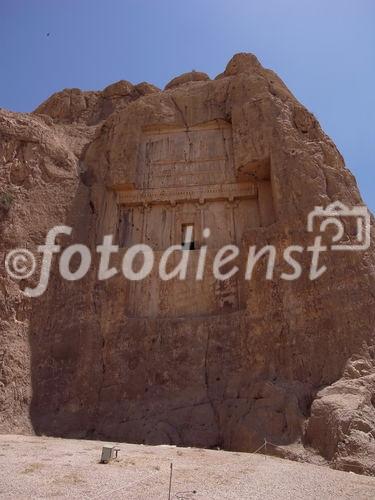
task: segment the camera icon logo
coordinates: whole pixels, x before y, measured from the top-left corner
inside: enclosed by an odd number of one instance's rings
[[[370,247],[371,240],[370,237],[370,214],[366,206],[357,206],[350,208],[338,201],[332,203],[325,208],[318,206],[309,214],[308,219],[307,230],[311,233],[314,229],[314,220],[321,219],[319,227],[321,234],[326,230],[328,226],[334,226],[337,230],[336,234],[332,237],[332,241],[331,250],[361,251],[366,250]],[[355,243],[349,243],[343,239],[345,233],[344,218],[355,223],[356,231]]]

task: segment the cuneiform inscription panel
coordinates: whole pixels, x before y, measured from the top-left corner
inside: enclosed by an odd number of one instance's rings
[[[239,198],[257,198],[257,186],[253,183],[244,183],[234,184],[215,184],[199,186],[193,186],[189,188],[179,187],[181,188],[171,187],[162,189],[160,188],[136,190],[124,190],[118,191],[118,202],[121,204],[129,205],[177,202],[188,201],[201,201],[220,200]]]
[[[231,126],[225,122],[218,121],[187,129],[174,129],[149,130],[144,132],[140,155],[140,172],[143,173],[142,184],[143,188],[158,188],[176,186],[190,186],[206,184],[234,182],[232,135]]]

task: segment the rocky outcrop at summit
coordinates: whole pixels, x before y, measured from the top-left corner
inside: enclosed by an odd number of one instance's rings
[[[107,281],[97,281],[95,248],[105,234],[115,234],[122,249],[112,262],[118,266],[127,245],[143,241],[161,253],[187,223],[201,229],[202,220],[212,228],[208,259],[226,238],[243,249],[273,245],[281,252],[290,245],[310,246],[313,235],[306,230],[307,215],[317,206],[326,206],[338,200],[350,207],[363,204],[356,183],[334,143],[325,135],[315,117],[295,99],[280,79],[249,53],[234,56],[223,73],[211,81],[205,73],[191,72],[175,78],[162,91],[147,83],[135,85],[122,80],[97,93],[71,89],[56,93],[29,115],[0,110],[0,201],[1,261],[12,248],[25,247],[36,253],[50,227],[63,224],[73,227],[72,235],[58,237],[63,248],[75,242],[87,245],[94,255],[91,269],[81,281],[69,282],[60,278],[57,255],[54,260],[49,286],[43,297],[26,298],[21,290],[37,285],[38,275],[16,282],[0,266],[0,430],[4,432],[33,432],[58,436],[87,437],[155,444],[165,443],[253,451],[266,439],[286,450],[296,442],[309,456],[318,453],[334,467],[374,474],[375,442],[375,261],[372,219],[372,247],[362,252],[326,252],[320,257],[328,272],[313,282],[305,271],[297,281],[280,280],[280,273],[291,271],[284,261],[277,259],[274,279],[266,280],[264,259],[255,268],[251,281],[235,280],[222,287],[213,281],[161,284],[153,278],[136,286],[125,282],[120,273]],[[303,269],[309,269],[311,256],[304,252],[299,258]],[[353,227],[346,226],[345,238],[353,242]],[[198,234],[192,260],[202,243]]]
[[[177,77],[172,79],[165,87],[165,91],[176,87],[183,84],[196,81],[206,81],[210,80],[209,76],[205,73],[201,72],[194,71],[186,73],[185,73]]]
[[[108,86],[102,91],[83,91],[79,89],[66,89],[60,92],[54,94],[37,108],[34,113],[40,115],[46,115],[52,118],[55,123],[64,123],[69,124],[76,123],[80,123],[88,125],[93,125],[97,124],[105,119],[115,111],[124,108],[129,103],[137,99],[142,96],[160,91],[153,85],[143,82],[137,85],[133,85],[125,80],[122,80]]]

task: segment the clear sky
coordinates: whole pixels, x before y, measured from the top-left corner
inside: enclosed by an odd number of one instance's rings
[[[174,76],[193,69],[207,72],[212,78],[221,72],[232,55],[237,52],[253,52],[263,65],[276,71],[299,100],[313,112],[344,155],[347,165],[356,176],[365,200],[375,211],[375,177],[374,173],[375,139],[375,0],[0,0],[0,107],[18,111],[30,111],[54,92],[65,88],[100,89],[123,78],[134,83],[146,81],[162,87]]]

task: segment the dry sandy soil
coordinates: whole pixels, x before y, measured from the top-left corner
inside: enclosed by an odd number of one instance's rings
[[[165,446],[154,447],[128,444],[120,444],[119,460],[106,465],[99,463],[103,442],[13,435],[1,435],[0,440],[0,498],[57,498],[168,499],[170,463],[173,462],[173,475],[171,499],[290,499],[331,499],[336,498],[375,499],[375,478],[333,470],[326,467],[294,462],[273,457],[265,457],[261,455]]]

